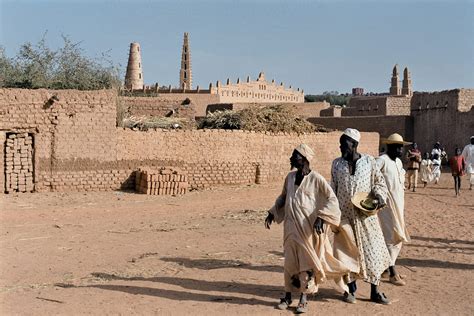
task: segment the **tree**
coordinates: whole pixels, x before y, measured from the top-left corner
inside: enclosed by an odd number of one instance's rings
[[[120,84],[120,75],[119,68],[112,63],[109,56],[103,53],[100,60],[95,60],[84,56],[83,50],[80,46],[80,43],[73,43],[67,36],[62,36],[64,42],[63,47],[55,51],[51,50],[46,44],[45,36],[35,45],[28,42],[21,46],[17,55],[11,59],[5,56],[3,49],[0,50],[0,87],[23,88],[79,89],[80,90],[92,90],[118,87]]]

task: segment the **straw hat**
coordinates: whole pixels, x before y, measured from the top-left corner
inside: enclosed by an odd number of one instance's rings
[[[379,207],[376,206],[378,205],[374,203],[374,198],[372,194],[368,192],[356,192],[352,198],[351,197],[351,201],[356,208],[360,211],[367,216],[375,215],[385,206]]]
[[[403,140],[403,138],[400,134],[396,133],[395,133],[393,134],[392,134],[387,138],[382,139],[382,143],[385,144],[395,144],[408,145],[412,144],[411,142],[407,142]]]

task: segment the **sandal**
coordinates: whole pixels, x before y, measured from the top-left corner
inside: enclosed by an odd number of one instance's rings
[[[356,301],[355,293],[352,293],[344,292],[343,298],[343,302],[344,301],[351,304],[355,304],[357,300]]]
[[[283,310],[288,309],[292,302],[291,300],[287,300],[286,298],[282,298],[281,297],[280,302],[277,306],[278,309]]]
[[[308,303],[307,301],[303,303],[299,302],[296,309],[296,313],[298,314],[305,313],[308,311]]]
[[[371,301],[379,304],[388,305],[390,304],[390,302],[386,295],[383,293],[379,293],[379,292],[374,295],[371,295]]]

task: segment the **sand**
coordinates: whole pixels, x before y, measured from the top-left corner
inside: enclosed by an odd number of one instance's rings
[[[48,193],[5,195],[1,197],[0,240],[1,250],[0,311],[1,315],[44,315],[87,314],[146,315],[150,314],[197,315],[223,314],[228,315],[291,315],[295,310],[280,311],[273,308],[283,293],[282,226],[274,224],[271,230],[264,230],[263,220],[283,184],[277,183],[268,185],[235,186],[203,191],[195,191],[179,197],[150,196],[121,192],[79,193]],[[384,281],[380,287],[392,301],[392,305],[384,306],[369,302],[369,285],[359,281],[358,302],[354,305],[345,304],[332,280],[323,284],[318,294],[310,298],[309,314],[345,315],[349,313],[379,315],[473,315],[474,270],[474,191],[463,189],[461,197],[455,197],[451,176],[444,173],[441,184],[406,194],[406,217],[412,241],[403,247],[398,263],[400,272],[406,277],[407,286],[398,287]],[[464,188],[468,180],[463,179]]]

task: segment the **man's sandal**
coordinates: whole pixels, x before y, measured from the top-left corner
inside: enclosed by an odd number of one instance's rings
[[[343,302],[344,301],[351,304],[355,304],[357,300],[356,299],[355,294],[353,293],[344,292],[343,298]]]
[[[282,298],[281,297],[280,302],[277,306],[277,308],[281,310],[285,310],[288,309],[292,302],[291,300],[287,300],[286,298]]]
[[[296,309],[296,313],[298,314],[305,313],[308,311],[308,303],[307,301],[303,303],[299,302]]]
[[[388,305],[390,304],[390,302],[386,295],[383,293],[382,293],[379,292],[374,295],[371,295],[371,301],[379,304]]]
[[[393,284],[398,286],[402,286],[406,285],[406,281],[404,281],[402,276],[399,274],[395,274],[397,275],[392,276],[389,278],[389,282]]]

